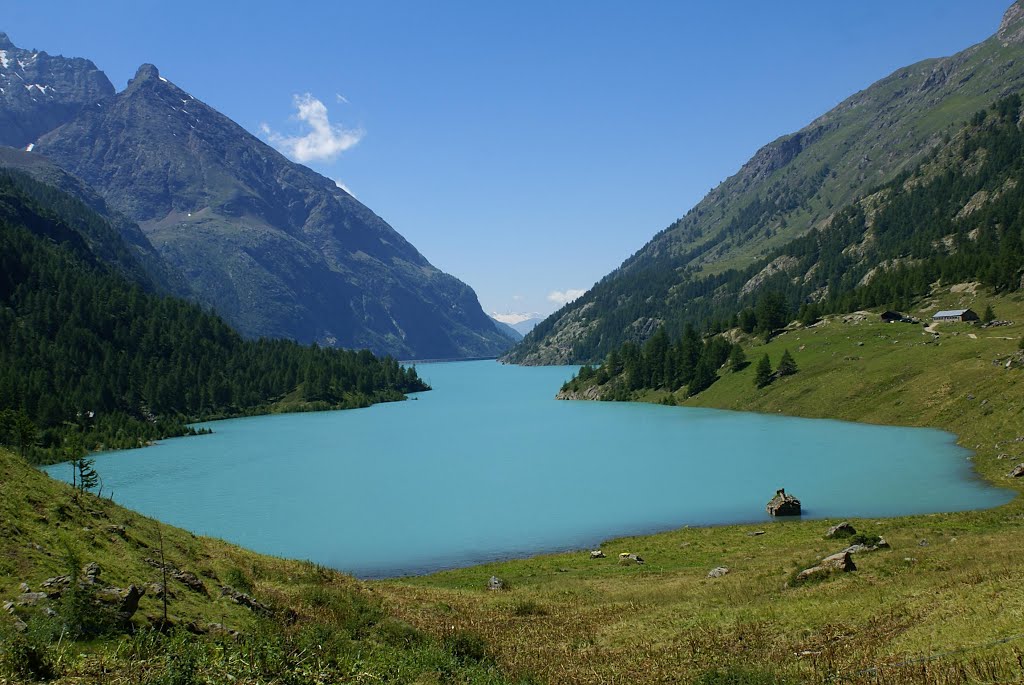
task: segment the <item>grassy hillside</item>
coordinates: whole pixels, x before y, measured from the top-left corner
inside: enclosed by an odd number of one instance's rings
[[[712,683],[842,682],[912,683],[1022,682],[1024,571],[1018,561],[1024,504],[1019,497],[1008,505],[987,511],[850,521],[860,533],[884,536],[892,548],[853,555],[857,571],[833,574],[819,582],[788,587],[795,573],[850,544],[823,537],[835,520],[787,520],[766,524],[678,530],[651,536],[605,541],[606,559],[591,559],[586,551],[501,563],[379,585],[405,618],[421,628],[463,627],[487,636],[508,667],[527,669],[553,682],[689,682]],[[1005,474],[1024,457],[1024,370],[1004,367],[1024,333],[1024,303],[1020,297],[991,297],[962,285],[922,303],[920,316],[941,307],[993,305],[998,317],[1016,322],[1011,326],[980,329],[963,324],[939,324],[937,340],[920,325],[879,323],[876,314],[836,317],[812,327],[789,330],[768,343],[744,341],[751,361],[767,352],[775,366],[786,348],[794,355],[799,371],[758,391],[753,384],[754,365],[723,377],[694,399],[675,398],[680,404],[943,428],[957,432],[980,473],[996,484],[1018,490],[1023,486]],[[511,589],[499,594],[483,589],[491,573],[507,580]],[[620,552],[640,553],[646,564],[620,565]],[[718,565],[731,569],[723,578],[707,578]],[[663,402],[665,393],[648,393],[643,399]]]
[[[0,448],[0,604],[0,683],[30,681],[51,674],[58,682],[167,683],[245,682],[250,683],[394,682],[513,683],[495,665],[478,635],[450,630],[430,636],[399,620],[380,593],[353,579],[314,564],[258,555],[218,540],[201,537],[167,526],[88,494],[80,495]],[[76,600],[66,589],[60,599],[45,599],[30,607],[20,585],[25,582],[32,592],[46,591],[45,580],[67,574],[95,561],[101,569],[95,584],[84,584]],[[93,603],[89,595],[108,587],[127,588],[132,584],[146,590],[129,625],[114,622],[109,607]],[[173,573],[167,578],[169,623],[163,623],[163,601],[156,596],[162,583],[161,542],[166,565]],[[194,575],[174,578],[173,569]]]

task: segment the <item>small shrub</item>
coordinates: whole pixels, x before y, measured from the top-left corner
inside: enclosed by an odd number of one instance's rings
[[[424,633],[404,621],[389,617],[375,625],[373,632],[384,644],[400,648],[411,648],[425,643],[427,639]]]
[[[464,630],[458,630],[444,637],[443,644],[444,648],[457,660],[462,663],[471,662],[480,662],[487,658],[487,645],[483,638],[475,632]]]
[[[861,544],[870,547],[878,544],[882,538],[877,535],[861,533],[857,533],[850,538],[851,544]]]
[[[723,669],[718,669],[702,673],[695,682],[699,685],[789,685],[795,682],[787,677],[768,670],[730,666]]]
[[[513,614],[517,616],[533,616],[546,615],[548,612],[543,606],[532,600],[522,600],[513,605]]]
[[[226,584],[234,589],[251,595],[255,589],[253,583],[250,579],[240,568],[232,567],[225,574],[224,580]]]
[[[0,672],[15,678],[29,680],[50,680],[60,675],[57,665],[58,657],[48,631],[31,628],[23,633],[11,630],[0,635]]]
[[[183,631],[175,631],[166,644],[166,655],[163,669],[150,682],[154,685],[197,685],[202,682],[199,676],[200,655],[199,646],[192,637]]]

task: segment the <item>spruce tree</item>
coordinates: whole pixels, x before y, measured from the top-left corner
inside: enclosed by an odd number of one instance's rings
[[[982,323],[990,323],[996,319],[995,314],[991,304],[988,304],[985,309],[982,318]]]
[[[740,371],[748,365],[747,359],[741,345],[735,344],[731,349],[728,361],[730,370],[734,372]]]
[[[778,374],[781,376],[788,376],[796,373],[798,369],[794,359],[788,349],[785,349],[778,367]]]
[[[771,363],[768,355],[766,352],[760,360],[756,368],[756,372],[754,381],[756,388],[763,388],[772,382],[772,372]]]

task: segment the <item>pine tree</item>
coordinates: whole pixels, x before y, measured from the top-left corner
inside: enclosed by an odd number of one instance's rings
[[[991,304],[988,304],[985,309],[982,318],[982,323],[990,323],[996,319],[995,314]]]
[[[766,353],[760,360],[756,368],[754,383],[757,388],[762,388],[770,384],[773,378],[771,364],[768,354]]]
[[[735,344],[732,348],[728,360],[730,371],[737,372],[748,366],[747,358],[740,344]]]
[[[785,349],[777,369],[779,376],[786,376],[795,374],[798,370],[794,359],[788,349]]]

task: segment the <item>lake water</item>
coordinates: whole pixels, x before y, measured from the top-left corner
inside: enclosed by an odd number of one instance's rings
[[[150,448],[97,455],[95,466],[118,503],[197,533],[220,537],[264,553],[316,561],[363,577],[404,575],[550,551],[589,548],[612,536],[650,532],[689,525],[768,521],[763,506],[780,486],[802,499],[806,517],[869,517],[990,507],[1009,501],[1011,493],[990,487],[972,475],[968,452],[957,446],[951,434],[935,431],[641,404],[554,401],[553,396],[576,367],[517,367],[479,361],[418,366],[419,373],[435,388],[409,401],[356,410],[247,418],[210,423],[213,435],[168,440]],[[70,478],[70,466],[50,467],[55,477]]]

